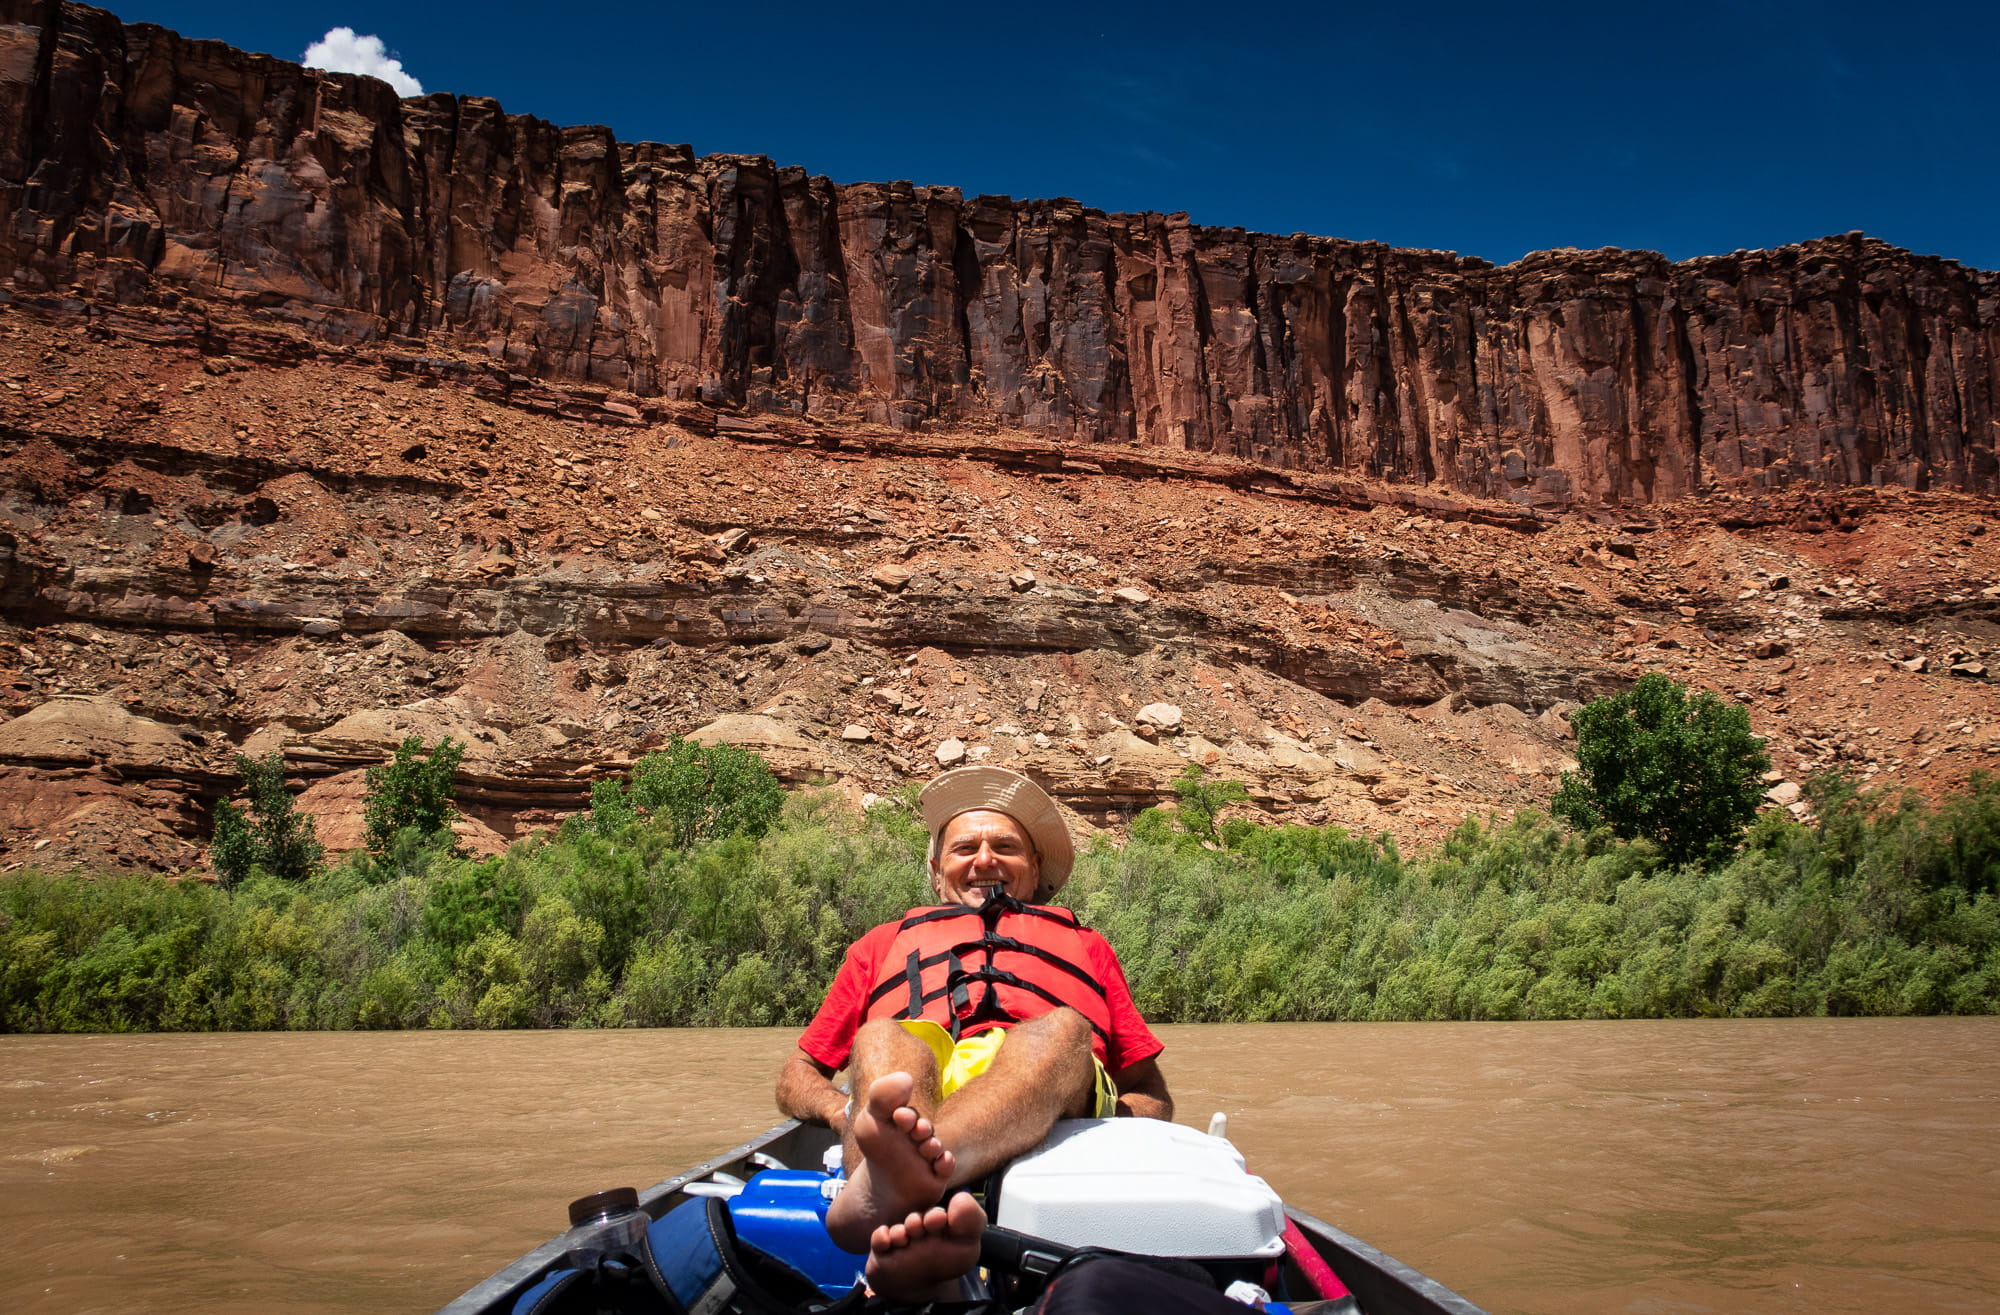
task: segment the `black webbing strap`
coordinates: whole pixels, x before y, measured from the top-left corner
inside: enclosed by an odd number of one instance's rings
[[[993,986],[1006,985],[1034,994],[1057,1008],[1072,1007],[1053,993],[1034,983],[1026,981],[1007,971],[990,967],[965,970],[956,982],[941,986],[921,997],[924,1004],[954,992],[963,994],[965,982],[980,982],[988,987],[977,1010],[962,1018],[954,1012],[950,1023],[942,1024],[956,1040],[967,1025],[984,1021],[1015,1023],[1021,1020],[999,1009]],[[1110,1046],[1111,1038],[1104,1028],[1091,1020],[1092,1030]],[[897,1018],[921,1016],[921,1008],[909,1015],[898,1014]]]
[[[1092,989],[1101,997],[1108,998],[1108,993],[1105,987],[1087,971],[1051,951],[1008,937],[994,936],[982,942],[982,948],[1002,949],[1036,958],[1067,973]]]
[[[879,983],[871,992],[865,1006],[870,1009],[888,995],[907,986],[910,1009],[920,1009],[920,1003],[923,998],[919,993],[920,976],[924,970],[943,964],[952,964],[950,971],[957,971],[957,952],[978,947],[981,942],[973,941],[948,948],[928,957],[920,957],[920,951],[912,950],[906,958],[904,971]],[[914,1017],[915,1013],[904,1013],[897,1017]]]
[[[898,926],[898,930],[906,929],[942,919],[958,917],[977,916],[980,910],[965,906],[943,906],[907,916]]]
[[[986,1021],[1012,1023],[1020,1020],[999,1005],[996,987],[1004,984],[1033,994],[1059,1008],[1068,1004],[1048,990],[992,965],[995,953],[1002,950],[1033,957],[1064,972],[1108,1000],[1108,989],[1085,969],[1048,950],[998,933],[999,918],[1011,912],[1046,919],[1076,931],[1082,924],[1069,912],[1024,904],[1000,888],[992,888],[981,906],[943,906],[907,916],[898,926],[899,931],[943,919],[976,916],[983,924],[980,939],[960,942],[927,957],[914,949],[908,953],[903,972],[874,986],[864,1007],[870,1009],[899,988],[906,992],[906,1001],[894,1017],[901,1019],[921,1018],[925,1005],[948,994],[950,1001],[946,1031],[957,1041],[968,1024]],[[927,993],[923,991],[922,972],[942,964],[948,965],[943,985]],[[981,982],[986,988],[976,1009],[968,1013],[970,982]],[[983,969],[966,969],[961,954],[984,953],[986,965]],[[1109,1046],[1110,1035],[1093,1021],[1092,1028]]]
[[[1003,950],[1035,958],[1059,969],[1090,988],[1099,996],[1108,999],[1108,990],[1091,973],[1052,951],[1010,937],[994,935],[977,941],[961,942],[926,958],[914,949],[907,956],[903,973],[885,980],[872,989],[866,1005],[871,1008],[885,997],[899,989],[906,989],[908,996],[907,1011],[898,1017],[916,1017],[926,997],[920,994],[920,979],[923,971],[941,964],[948,964],[948,980],[963,971],[960,956],[975,951],[985,951],[990,962],[993,951]],[[954,1000],[954,1007],[964,1004],[962,997]]]
[[[956,952],[948,952],[948,965],[946,981],[951,988],[950,1003],[954,1020],[961,1014],[969,1002],[969,995],[965,985],[967,973],[960,958]],[[990,966],[991,958],[990,953],[987,960]],[[954,1037],[958,1033],[954,1027]]]

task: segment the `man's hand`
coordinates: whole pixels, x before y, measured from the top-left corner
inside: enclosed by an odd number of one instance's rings
[[[1171,1122],[1174,1106],[1163,1076],[1155,1058],[1147,1058],[1112,1073],[1111,1077],[1118,1091],[1117,1114],[1121,1116],[1146,1117]]]
[[[778,1077],[776,1089],[776,1103],[781,1113],[805,1122],[825,1124],[843,1138],[847,1129],[848,1096],[837,1088],[832,1080],[837,1071],[821,1063],[799,1048],[784,1064]]]

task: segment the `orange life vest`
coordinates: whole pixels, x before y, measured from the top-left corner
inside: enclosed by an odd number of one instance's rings
[[[1007,1026],[1066,1006],[1085,1016],[1109,1052],[1111,1019],[1105,988],[1090,971],[1088,951],[1075,915],[1066,909],[1025,904],[998,891],[981,907],[954,905],[915,910],[903,920],[882,958],[863,1018],[928,1019],[943,1026],[954,1039],[996,1026]]]

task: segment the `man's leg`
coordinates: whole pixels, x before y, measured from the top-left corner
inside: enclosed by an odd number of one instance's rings
[[[1064,1008],[1011,1027],[988,1068],[937,1107],[932,1119],[937,1137],[955,1161],[948,1173],[951,1185],[971,1183],[1043,1142],[1055,1120],[1088,1114],[1095,1096],[1090,1024],[1080,1013]]]
[[[858,1031],[849,1068],[853,1103],[845,1139],[846,1186],[830,1203],[825,1224],[835,1244],[856,1254],[868,1250],[871,1232],[882,1226],[896,1223],[939,1202],[954,1167],[954,1157],[936,1137],[930,1113],[937,1107],[938,1076],[936,1060],[928,1045],[891,1020],[875,1020]]]

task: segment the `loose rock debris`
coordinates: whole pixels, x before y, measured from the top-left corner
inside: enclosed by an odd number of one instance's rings
[[[2000,762],[1993,670],[2000,651],[2000,510],[1990,500],[1896,490],[1817,490],[1528,516],[1499,503],[1474,518],[1444,498],[1415,513],[1395,486],[1323,496],[1249,489],[1231,464],[1175,454],[1171,477],[1145,475],[1146,451],[1119,448],[1113,475],[1083,447],[1051,467],[1047,439],[992,430],[933,433],[677,410],[536,408],[406,375],[361,351],[278,366],[81,333],[11,313],[0,323],[0,409],[0,712],[0,865],[194,867],[237,754],[280,752],[334,848],[359,842],[360,773],[408,734],[461,739],[465,843],[489,851],[586,805],[590,781],[681,734],[753,747],[792,782],[826,781],[859,800],[966,762],[1014,766],[1049,784],[1082,829],[1122,826],[1191,763],[1250,787],[1249,813],[1428,842],[1469,815],[1543,807],[1572,758],[1567,712],[1654,669],[1743,703],[1773,749],[1773,805],[1800,809],[1797,782],[1828,767],[1937,794]]]

